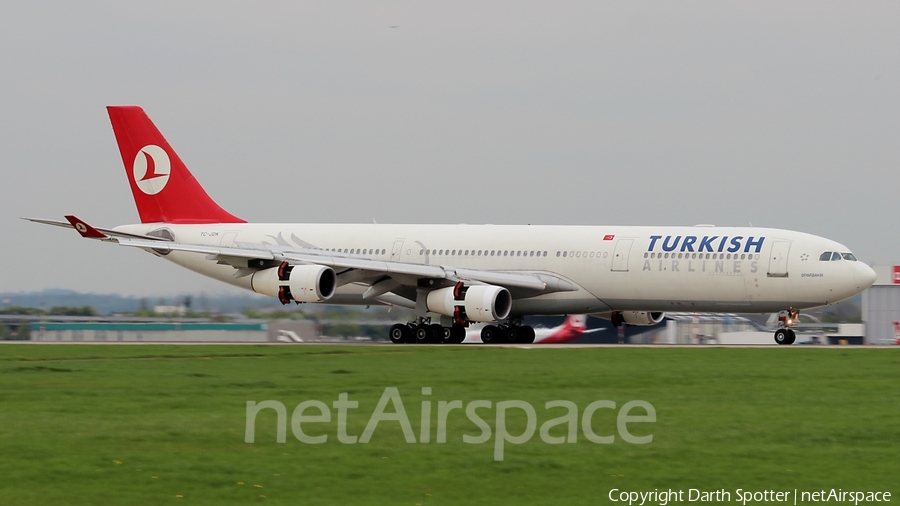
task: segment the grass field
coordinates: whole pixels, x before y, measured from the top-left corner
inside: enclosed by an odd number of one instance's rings
[[[0,345],[0,504],[369,504],[444,505],[467,504],[607,504],[610,489],[649,491],[656,489],[749,490],[880,490],[900,494],[900,350],[813,348],[536,348],[376,346],[121,346],[116,345]],[[577,443],[546,444],[537,433],[523,445],[506,444],[502,461],[494,461],[494,437],[482,444],[464,444],[463,435],[477,436],[481,430],[459,409],[449,412],[446,443],[435,443],[437,401],[524,400],[535,406],[538,426],[565,413],[564,408],[544,409],[545,401],[569,400],[579,407]],[[386,387],[397,387],[417,439],[420,435],[421,401],[432,401],[430,443],[406,443],[398,422],[381,422],[367,444],[343,444],[337,441],[336,409],[330,422],[302,426],[309,435],[329,435],[326,444],[303,444],[292,434],[290,415],[299,402],[316,399],[330,406],[343,391],[360,404],[348,416],[347,433],[360,436]],[[625,442],[617,433],[616,410],[599,409],[591,426],[598,435],[616,435],[613,444],[593,444],[581,433],[581,411],[595,400],[612,400],[618,408],[630,400],[645,400],[656,409],[657,422],[629,425],[635,435],[653,435],[652,443],[638,445]],[[256,419],[255,443],[244,443],[247,401],[278,400],[287,408],[287,442],[276,443],[276,411],[263,409]],[[510,409],[506,423],[512,436],[525,430],[525,412]],[[494,408],[478,412],[493,427]],[[551,435],[566,435],[565,425],[553,428]],[[423,397],[421,387],[431,387],[432,395]]]

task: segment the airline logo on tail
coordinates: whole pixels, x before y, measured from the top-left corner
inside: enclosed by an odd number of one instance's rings
[[[199,184],[163,136],[141,108],[136,106],[109,106],[107,109],[138,212],[142,223],[172,223],[189,224],[212,223],[245,223],[245,221],[230,214],[213,201]]]
[[[164,189],[169,179],[171,168],[170,158],[163,148],[157,145],[149,144],[140,149],[136,155],[132,167],[134,179],[138,187],[144,194],[151,195],[155,195]]]

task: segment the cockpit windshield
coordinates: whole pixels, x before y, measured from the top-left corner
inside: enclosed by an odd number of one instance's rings
[[[825,252],[820,255],[819,260],[822,261],[838,261],[840,260],[857,261],[856,257],[851,253]]]

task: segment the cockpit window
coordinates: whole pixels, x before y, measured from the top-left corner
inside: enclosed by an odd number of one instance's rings
[[[836,261],[840,260],[857,261],[859,260],[851,253],[825,252],[820,255],[819,260],[822,261]]]

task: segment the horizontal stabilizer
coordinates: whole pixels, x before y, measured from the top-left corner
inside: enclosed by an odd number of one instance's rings
[[[91,229],[104,235],[104,237],[93,237],[96,238],[103,238],[110,239],[106,236],[141,239],[156,241],[166,241],[163,238],[145,235],[122,232],[111,229],[96,227],[91,227]],[[37,223],[67,228],[73,228],[84,236],[84,234],[70,221],[63,221],[23,217],[22,219]],[[73,216],[75,220],[81,221],[81,220]],[[82,221],[87,228],[88,225]],[[67,215],[67,219],[70,217]]]

